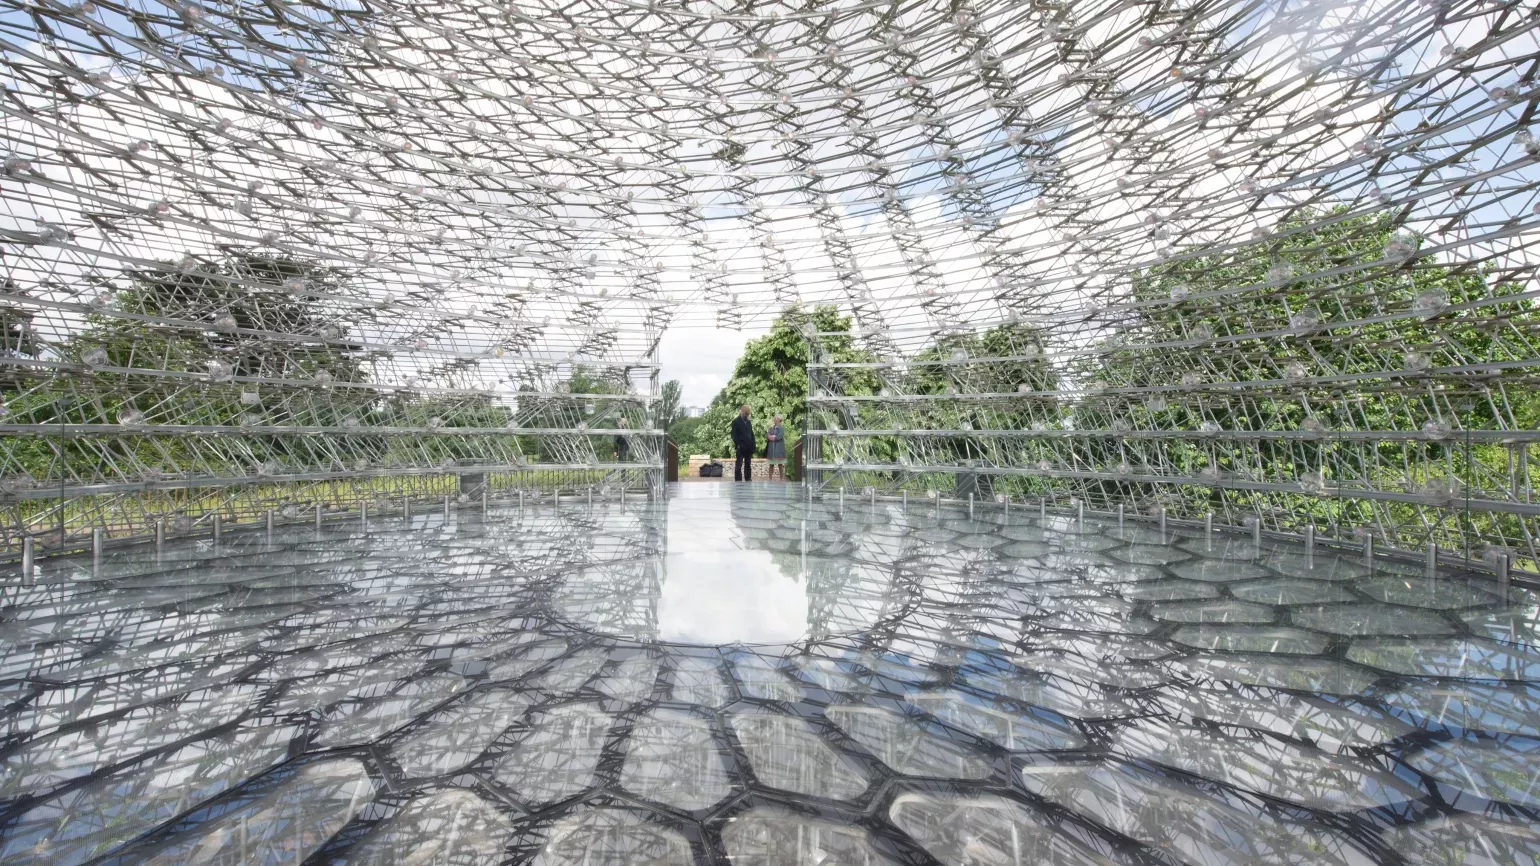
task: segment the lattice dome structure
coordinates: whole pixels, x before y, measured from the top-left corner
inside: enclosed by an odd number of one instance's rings
[[[112,537],[287,515],[526,487],[656,488],[663,457],[655,416],[659,335],[668,327],[761,325],[788,307],[833,304],[854,318],[853,332],[808,335],[814,354],[808,465],[817,484],[1051,499],[1296,532],[1315,522],[1324,534],[1535,562],[1536,310],[1535,10],[1519,2],[718,3],[461,4],[121,3],[7,4],[4,16],[5,405],[0,453],[8,544],[36,532],[68,547],[100,528]]]
[[[1507,865],[1540,857],[1540,505],[1534,493],[1540,421],[1540,8],[1521,0],[710,0],[539,0],[498,4],[299,0],[0,0],[0,557],[0,863],[301,863],[1149,866],[1177,864]],[[779,372],[808,391],[794,424],[794,484],[666,484],[662,336],[714,328],[768,329],[804,350]]]

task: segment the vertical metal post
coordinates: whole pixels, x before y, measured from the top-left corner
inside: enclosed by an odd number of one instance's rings
[[[1004,514],[1008,521],[1010,510],[1011,498],[1007,495],[1004,500]]]
[[[1260,550],[1261,539],[1262,535],[1262,526],[1260,516],[1253,520],[1252,526],[1253,544]]]
[[[367,503],[362,503],[360,507],[360,526],[363,531],[367,532],[368,528],[368,507]]]
[[[1433,579],[1437,577],[1438,554],[1438,545],[1434,542],[1429,542],[1426,547],[1425,562],[1426,578]]]
[[[840,510],[843,511],[844,506],[845,488],[843,485],[839,489],[839,494],[838,505]]]
[[[1374,547],[1374,539],[1372,534],[1365,533],[1364,538],[1363,546],[1364,558],[1364,565],[1368,570],[1373,571],[1374,567],[1374,558],[1375,554]]]
[[[968,515],[971,521],[974,517],[974,510],[975,498],[973,492],[970,491],[968,501]]]
[[[1047,514],[1046,509],[1046,497],[1042,497],[1039,502],[1039,515],[1040,521],[1046,521]]]
[[[1315,541],[1316,529],[1313,523],[1305,526],[1305,549],[1307,562],[1313,561],[1315,550]]]
[[[99,568],[103,544],[103,531],[101,527],[93,527],[92,532],[92,541],[93,571]]]
[[[315,504],[314,511],[314,521],[316,531],[320,531],[322,527],[323,517],[323,511],[322,504],[318,502]]]
[[[448,494],[443,497],[443,514],[446,521],[451,517],[451,498]]]
[[[265,521],[266,539],[271,544],[274,524],[274,516],[272,508],[265,511]]]
[[[213,530],[213,540],[216,545],[220,543],[222,535],[222,515],[216,512],[213,516],[212,528]]]
[[[34,540],[31,534],[23,535],[22,544],[22,586],[34,586],[35,558]]]
[[[1205,515],[1205,540],[1207,545],[1212,546],[1213,526],[1213,513],[1208,511]]]
[[[407,496],[403,496],[402,503],[402,512],[405,523],[409,526],[411,519],[411,507],[410,498]]]
[[[1082,500],[1077,506],[1077,522],[1083,529],[1085,522],[1085,504]]]
[[[875,510],[876,491],[874,487],[869,489],[870,491],[870,507]]]
[[[481,492],[481,509],[484,517],[488,511],[488,491],[485,485],[483,486]]]
[[[1167,532],[1167,512],[1166,508],[1162,507],[1159,510],[1159,530],[1163,541]]]
[[[165,520],[162,518],[156,520],[155,531],[155,544],[158,553],[163,549],[165,540]]]
[[[521,487],[518,491],[518,506],[521,511],[524,509],[525,492]]]
[[[1121,530],[1125,526],[1125,506],[1123,503],[1119,503],[1117,507],[1117,515],[1118,525]]]
[[[906,489],[902,491],[902,505],[904,513],[907,515],[908,497],[907,491]]]
[[[593,487],[590,485],[587,489],[587,505],[591,510],[593,503]]]
[[[1495,569],[1497,582],[1502,592],[1502,596],[1506,600],[1508,596],[1508,591],[1510,583],[1509,566],[1509,555],[1505,552],[1501,552],[1495,555]]]

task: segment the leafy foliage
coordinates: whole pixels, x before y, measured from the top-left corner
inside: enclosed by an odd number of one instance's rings
[[[762,442],[774,415],[782,415],[788,439],[788,454],[800,437],[807,405],[809,348],[805,332],[809,329],[827,333],[851,331],[851,320],[829,305],[806,310],[796,306],[780,314],[767,335],[749,342],[737,362],[731,379],[712,401],[696,427],[688,448],[680,442],[681,453],[707,453],[717,456],[729,456],[731,447],[729,427],[741,404],[749,405],[757,441]],[[856,346],[851,337],[832,336],[820,341],[832,362],[853,362],[870,360],[870,356]],[[871,393],[876,381],[868,376],[868,380],[855,382],[853,386]]]

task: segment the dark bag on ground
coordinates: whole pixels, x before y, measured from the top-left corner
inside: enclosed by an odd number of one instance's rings
[[[723,464],[717,461],[713,461],[702,465],[699,470],[699,476],[704,478],[713,477],[723,477]]]

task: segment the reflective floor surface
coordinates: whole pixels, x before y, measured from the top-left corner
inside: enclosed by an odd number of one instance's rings
[[[1540,638],[1535,594],[1453,574],[1429,581],[1418,568],[1382,560],[1372,574],[1354,557],[1241,538],[1012,512],[803,500],[798,485],[677,486],[663,506],[632,502],[435,514],[261,534],[109,553],[102,562],[45,560],[32,587],[10,566],[0,616],[0,863],[675,864],[1350,864],[1518,865],[1540,858]]]

